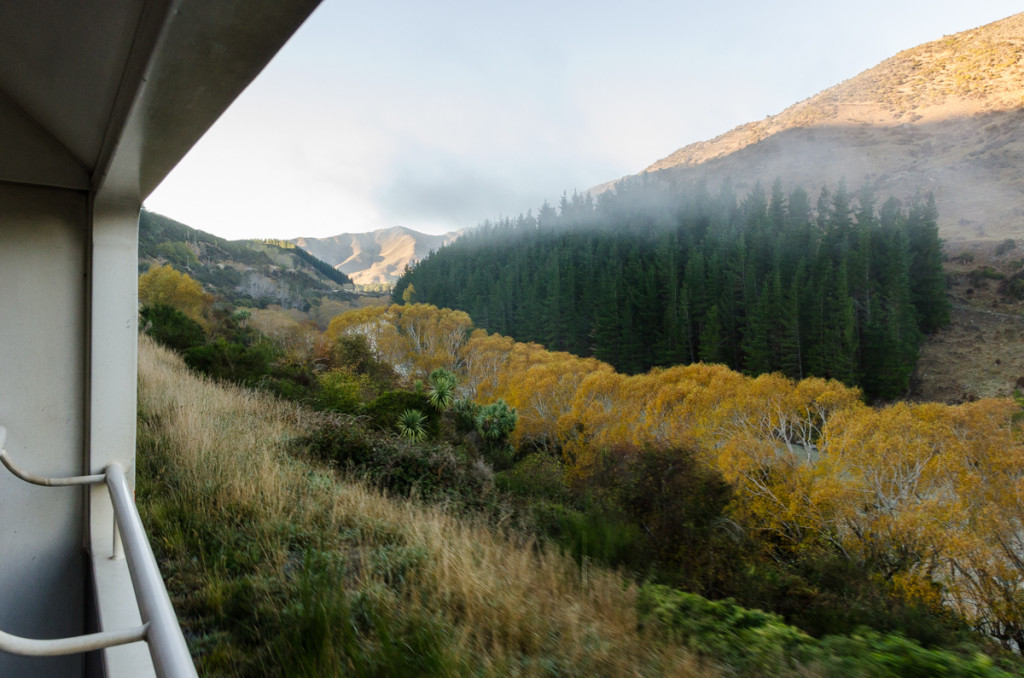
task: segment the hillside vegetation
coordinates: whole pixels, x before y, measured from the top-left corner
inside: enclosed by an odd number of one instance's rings
[[[701,670],[691,652],[649,639],[639,628],[635,586],[608,572],[593,569],[584,578],[573,560],[527,540],[507,539],[477,519],[460,519],[441,508],[386,496],[356,480],[290,455],[291,441],[329,423],[302,408],[262,394],[216,384],[186,371],[179,358],[144,339],[140,346],[139,503],[199,668],[204,675],[289,676],[544,675],[716,675],[714,670]]]
[[[1013,666],[993,639],[1013,649],[1021,631],[1021,571],[1015,562],[1021,523],[1019,468],[1024,459],[1013,401],[985,401],[965,406],[864,406],[858,392],[833,381],[743,376],[720,366],[698,364],[626,377],[604,364],[474,329],[466,313],[412,304],[351,310],[331,321],[316,359],[248,331],[184,350],[186,361],[220,379],[267,387],[302,405],[211,382],[185,371],[180,359],[143,341],[140,353],[140,502],[200,666],[212,675],[933,675],[996,676]],[[274,347],[268,361],[202,361],[194,351],[212,345],[241,356]]]
[[[257,307],[275,305],[307,311],[324,301],[340,301],[349,298],[340,288],[353,282],[345,274],[290,243],[283,241],[227,240],[189,227],[159,214],[143,210],[140,215],[139,236],[140,274],[155,265],[169,265],[198,281],[207,293],[218,296],[231,303]]]

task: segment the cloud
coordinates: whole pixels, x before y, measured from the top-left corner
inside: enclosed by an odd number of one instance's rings
[[[517,162],[514,166],[468,158],[436,150],[416,149],[396,157],[392,176],[374,193],[374,200],[389,221],[416,229],[448,230],[472,226],[486,219],[506,215],[512,216],[538,206],[558,185],[557,179],[547,168],[528,168]]]

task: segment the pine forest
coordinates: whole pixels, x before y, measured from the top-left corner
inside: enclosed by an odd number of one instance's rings
[[[627,374],[637,374],[655,367],[702,362],[723,364],[750,375],[777,372],[794,379],[812,376],[832,378],[862,389],[871,400],[892,400],[906,393],[922,338],[950,321],[935,203],[929,194],[904,205],[892,198],[880,203],[868,186],[851,195],[843,182],[832,189],[823,187],[815,202],[800,188],[786,194],[779,180],[767,192],[759,184],[741,201],[727,182],[714,196],[701,186],[684,189],[642,176],[622,182],[596,199],[578,194],[563,196],[557,209],[546,203],[537,212],[485,223],[408,269],[394,289],[394,300],[422,302],[466,311],[480,328],[583,357],[594,357]]]

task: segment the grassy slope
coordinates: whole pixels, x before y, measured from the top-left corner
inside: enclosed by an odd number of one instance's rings
[[[982,678],[1007,676],[974,648],[957,655],[941,649],[925,649],[897,635],[860,632],[814,639],[772,615],[658,586],[642,585],[585,561],[584,567],[549,547],[484,522],[453,505],[429,506],[417,501],[391,498],[300,456],[297,440],[328,425],[349,425],[358,437],[358,421],[315,413],[257,392],[215,384],[186,370],[179,357],[140,337],[138,502],[193,654],[203,675],[254,676],[534,676],[821,676],[825,678],[943,675]],[[368,435],[360,442],[396,450],[386,441]]]
[[[638,631],[636,588],[615,574],[588,568],[584,575],[573,561],[536,544],[511,540],[480,524],[457,519],[440,509],[389,498],[288,455],[288,441],[306,430],[315,416],[297,407],[252,392],[216,385],[188,373],[176,356],[141,337],[139,373],[139,503],[194,655],[204,675],[716,675],[686,651],[660,643]]]

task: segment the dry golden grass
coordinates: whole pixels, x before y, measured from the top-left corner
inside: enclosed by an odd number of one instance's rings
[[[140,495],[140,505],[148,501],[147,493],[168,495],[195,515],[185,516],[184,524],[243,525],[255,532],[261,581],[271,580],[270,589],[288,591],[296,563],[295,539],[279,535],[302,535],[300,542],[330,552],[344,563],[343,573],[312,599],[342,593],[373,598],[378,608],[403,619],[428,619],[438,626],[446,658],[432,672],[453,675],[650,675],[701,676],[717,674],[685,651],[665,644],[638,631],[635,587],[620,575],[596,568],[581,569],[574,561],[547,547],[498,533],[483,523],[456,518],[440,508],[392,498],[291,456],[286,444],[321,422],[320,416],[252,391],[214,384],[187,371],[177,356],[140,337],[139,366],[140,440],[148,441],[160,487]],[[244,669],[218,670],[217,656],[243,657],[209,639],[211,633],[230,645],[230,633],[203,629],[188,614],[215,618],[219,599],[234,585],[218,580],[227,570],[216,568],[211,556],[185,553],[187,537],[155,526],[154,538],[172,573],[170,587],[191,635],[207,638],[197,652],[200,666],[210,672],[245,673]],[[325,643],[332,653],[328,664],[302,670],[305,675],[347,675],[359,662],[345,653],[341,640]],[[377,565],[397,544],[405,554],[419,554],[401,577]],[[289,670],[265,664],[257,670],[261,675],[282,675]],[[295,601],[281,600],[261,609],[288,609]],[[398,675],[383,665],[375,674]],[[153,514],[162,517],[171,509],[159,508]]]

